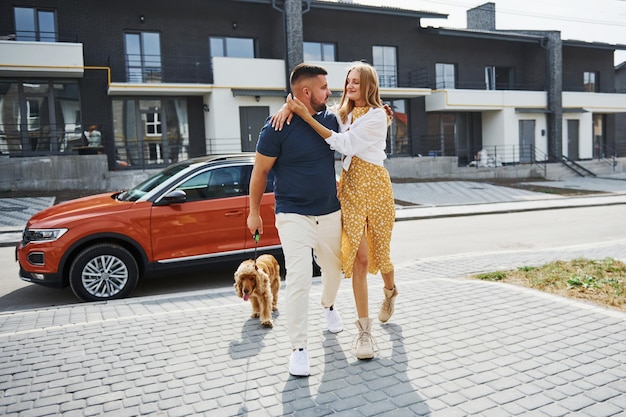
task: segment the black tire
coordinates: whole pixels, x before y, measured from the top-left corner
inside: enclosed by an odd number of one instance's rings
[[[77,297],[84,301],[101,301],[124,298],[131,294],[139,281],[139,270],[136,260],[129,251],[118,245],[108,243],[95,245],[85,249],[73,260],[69,272],[69,280],[71,289]]]

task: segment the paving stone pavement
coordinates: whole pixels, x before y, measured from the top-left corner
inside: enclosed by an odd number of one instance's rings
[[[249,319],[250,306],[237,298],[232,290],[212,290],[0,314],[0,416],[94,415],[215,416],[339,415],[352,416],[386,415],[461,416],[626,416],[626,314],[514,286],[463,279],[469,274],[543,263],[555,259],[625,257],[626,241],[542,251],[521,251],[428,259],[397,266],[396,278],[400,291],[393,319],[385,325],[375,324],[378,353],[372,361],[358,361],[353,354],[355,331],[351,282],[343,282],[337,301],[347,329],[336,335],[327,332],[318,302],[322,284],[315,279],[310,299],[309,349],[312,357],[312,375],[308,378],[290,377],[287,371],[289,352],[280,296],[273,330],[259,327],[257,319]],[[566,199],[480,183],[393,186],[397,197],[424,207],[398,210],[398,219],[540,208],[598,204],[626,204],[626,182],[595,179],[584,184],[569,182],[564,187],[607,190],[612,196]],[[34,212],[53,203],[53,199],[0,200],[1,228],[19,229]],[[382,297],[380,278],[370,277],[370,303],[373,310]]]
[[[288,375],[289,344],[283,314],[284,297],[280,296],[273,330],[259,327],[258,320],[249,318],[250,305],[237,298],[232,290],[212,290],[0,314],[0,415],[13,416],[138,416],[324,416],[520,416],[626,416],[626,314],[511,285],[466,279],[467,274],[543,263],[555,259],[624,257],[625,240],[598,245],[586,245],[539,251],[527,250],[425,259],[397,266],[396,277],[399,290],[394,317],[386,324],[374,323],[374,333],[378,346],[377,356],[371,361],[357,361],[352,352],[356,332],[351,282],[343,281],[336,304],[343,317],[346,330],[336,335],[326,331],[320,303],[321,283],[315,279],[310,298],[309,339],[312,373],[307,379]],[[369,277],[372,311],[382,298],[381,278]]]
[[[55,197],[27,197],[23,198],[0,198],[0,231],[3,228],[15,228],[15,226],[25,227],[24,226],[29,218],[36,213],[54,204]]]

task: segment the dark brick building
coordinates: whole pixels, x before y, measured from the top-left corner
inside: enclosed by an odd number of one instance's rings
[[[467,30],[421,27],[420,18],[446,18],[444,14],[342,3],[292,0],[182,0],[176,1],[16,0],[0,4],[0,151],[13,157],[101,152],[107,155],[109,169],[140,169],[163,166],[177,160],[206,153],[224,153],[253,150],[264,119],[284,102],[289,70],[301,61],[320,62],[328,68],[331,87],[339,96],[349,63],[359,60],[371,62],[379,72],[382,97],[396,112],[388,137],[389,156],[458,156],[460,164],[468,164],[483,147],[505,164],[565,156],[575,160],[599,158],[608,153],[626,148],[626,134],[615,115],[626,112],[626,91],[616,91],[616,70],[613,65],[614,51],[625,46],[560,39],[560,32],[500,31],[495,28],[495,6],[491,2],[468,11]],[[102,133],[100,146],[89,146],[83,132],[95,124]]]

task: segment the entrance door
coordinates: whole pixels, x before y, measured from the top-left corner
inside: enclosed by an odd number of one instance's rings
[[[451,156],[456,155],[457,150],[456,141],[456,114],[450,114],[444,113],[441,118],[440,133],[441,131],[440,142],[440,156]]]
[[[593,117],[593,159],[601,159],[605,158],[605,128],[604,130],[605,122],[605,115],[601,114],[594,114]]]
[[[519,120],[519,163],[528,163],[532,161],[534,152],[535,140],[535,120]]]
[[[575,161],[579,159],[579,120],[567,120],[567,129],[568,151],[568,158]]]
[[[240,107],[240,124],[241,146],[242,152],[255,152],[259,134],[265,123],[265,121],[269,115],[269,107],[260,107]]]

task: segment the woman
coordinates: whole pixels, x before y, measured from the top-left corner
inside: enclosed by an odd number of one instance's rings
[[[358,317],[356,324],[359,331],[356,349],[357,359],[368,359],[374,356],[371,328],[372,321],[369,317],[368,300],[367,273],[377,274],[380,269],[384,284],[384,300],[380,306],[379,320],[386,323],[393,313],[395,299],[398,293],[395,285],[393,265],[390,258],[390,241],[395,218],[395,207],[390,177],[383,165],[388,125],[388,117],[380,98],[377,72],[372,66],[361,63],[352,67],[348,72],[341,101],[336,113],[340,123],[340,133],[329,130],[315,120],[304,105],[298,100],[290,96],[286,99],[288,108],[304,120],[335,150],[344,155],[339,188],[343,224],[342,257],[343,267],[346,278],[353,277],[353,289]]]
[[[88,142],[88,146],[91,147],[96,147],[101,146],[101,133],[98,129],[96,125],[90,125],[88,131],[83,132],[86,137]]]

